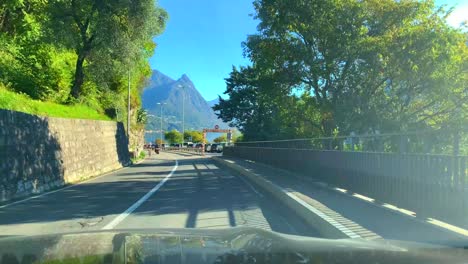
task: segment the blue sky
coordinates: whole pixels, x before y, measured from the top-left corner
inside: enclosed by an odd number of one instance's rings
[[[212,100],[225,91],[225,79],[232,69],[232,65],[242,65],[249,62],[243,58],[241,44],[246,38],[247,34],[255,33],[257,23],[249,14],[253,13],[252,0],[159,0],[159,4],[169,13],[169,19],[164,33],[156,39],[157,46],[155,54],[151,60],[151,67],[159,70],[175,80],[184,73],[188,75],[202,95],[207,100]]]
[[[157,69],[174,79],[178,79],[184,73],[188,75],[202,95],[207,100],[211,100],[222,94],[225,89],[224,79],[228,76],[233,66],[245,65],[249,62],[242,55],[241,42],[245,40],[248,34],[256,33],[257,21],[248,15],[253,13],[252,0],[159,0],[158,2],[169,14],[169,20],[164,33],[155,39],[157,46],[155,54],[150,61],[152,69]],[[462,20],[468,18],[468,1],[456,0],[436,0],[437,4],[459,5],[448,19],[449,23],[456,25]]]

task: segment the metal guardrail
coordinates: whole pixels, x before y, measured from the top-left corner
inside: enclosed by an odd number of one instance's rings
[[[324,150],[352,151],[363,152],[381,152],[404,153],[444,154],[451,155],[468,155],[468,129],[465,128],[457,130],[447,128],[438,130],[424,131],[414,131],[402,133],[376,133],[360,135],[352,134],[345,136],[338,136],[294,139],[255,141],[239,142],[235,142],[235,146],[274,148],[303,149]]]
[[[186,148],[174,147],[167,147],[160,150],[165,151],[176,151],[181,152],[194,153],[201,154],[203,153],[201,148],[192,148],[188,147]]]
[[[424,218],[430,217],[468,228],[468,156],[462,156],[419,154],[382,153],[374,152],[353,152],[330,150],[322,150],[300,149],[246,146],[225,147],[224,155],[256,161],[292,171],[336,186],[357,193],[416,212],[416,216]]]

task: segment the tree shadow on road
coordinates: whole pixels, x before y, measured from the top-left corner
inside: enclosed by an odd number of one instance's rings
[[[217,168],[205,159],[192,159],[179,161],[179,168],[167,182],[152,196],[131,214],[137,216],[158,216],[178,214],[186,216],[185,228],[209,228],[216,227],[245,226],[264,228],[269,229],[271,223],[278,221],[270,203],[259,202],[259,198],[241,181],[231,172]],[[74,186],[22,203],[0,209],[0,233],[9,234],[22,233],[30,230],[31,234],[45,232],[52,232],[87,231],[95,229],[99,229],[123,212],[147,193],[163,179],[169,168],[160,175],[152,167],[144,166],[137,168],[129,168],[136,171],[133,174],[127,171],[114,173],[109,180],[104,179]],[[80,225],[84,221],[95,221],[88,225]],[[155,222],[152,228],[161,228],[159,224]],[[103,216],[102,222],[95,220]],[[141,176],[145,174],[142,170],[146,171],[147,177]],[[28,227],[23,224],[35,224]],[[171,223],[164,224],[170,227]],[[141,228],[139,225],[132,228]],[[274,213],[263,213],[267,211]]]

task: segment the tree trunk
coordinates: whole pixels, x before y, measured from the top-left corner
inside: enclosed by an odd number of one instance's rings
[[[85,58],[85,57],[82,51],[80,51],[78,56],[76,64],[75,73],[71,94],[72,98],[77,99],[80,97],[81,93],[82,86],[84,82],[84,75],[83,66]]]

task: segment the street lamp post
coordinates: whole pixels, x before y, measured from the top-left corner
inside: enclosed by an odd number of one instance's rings
[[[157,105],[160,105],[160,143],[162,146],[162,127],[163,123],[162,108],[164,104],[167,104],[165,103],[157,103]]]
[[[150,139],[150,143],[155,142],[155,138],[156,139],[155,137],[153,142],[153,132],[155,131],[150,130],[147,132],[151,134],[149,137]],[[146,115],[149,117],[153,117],[154,118],[155,116],[151,114]]]
[[[178,85],[179,88],[182,88],[182,92],[183,98],[182,103],[183,107],[182,112],[183,117],[182,124],[182,129],[183,143],[185,143],[185,137],[184,139],[185,129],[185,86],[181,85]]]

